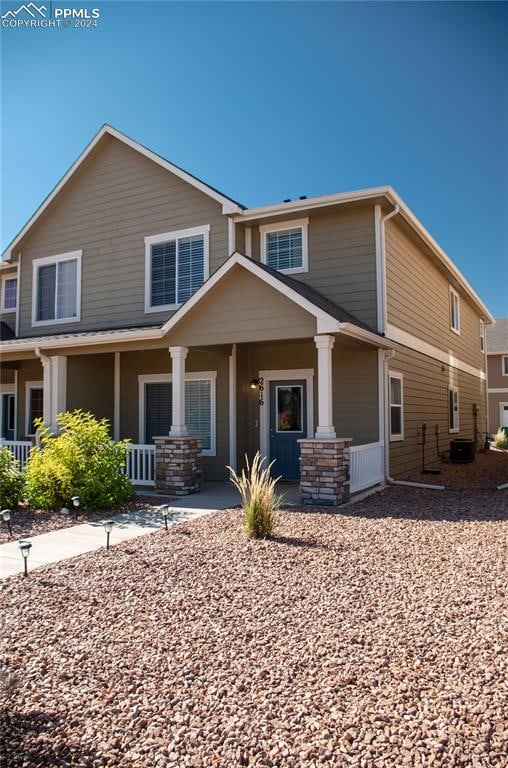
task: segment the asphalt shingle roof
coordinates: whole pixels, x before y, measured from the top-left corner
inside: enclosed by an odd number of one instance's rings
[[[487,352],[491,354],[496,354],[508,353],[508,318],[496,318],[496,323],[491,326],[487,326],[486,332],[487,340]]]

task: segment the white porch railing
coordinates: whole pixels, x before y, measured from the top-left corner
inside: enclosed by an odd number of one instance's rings
[[[144,485],[151,486],[155,485],[155,446],[148,444],[129,444],[129,453],[127,459],[127,463],[126,470],[129,477],[135,485]]]
[[[10,450],[14,457],[19,463],[19,469],[23,469],[28,458],[29,453],[33,446],[33,444],[29,441],[17,441],[7,440],[2,438],[0,441],[0,447],[6,447]]]
[[[354,493],[375,485],[384,480],[384,465],[383,446],[380,442],[369,444],[350,447],[350,492]]]

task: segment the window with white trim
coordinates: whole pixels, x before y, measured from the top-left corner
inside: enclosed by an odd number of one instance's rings
[[[4,312],[16,311],[17,301],[17,277],[3,277],[2,282],[2,288],[1,311]]]
[[[449,410],[449,432],[452,433],[459,432],[459,389],[456,387],[449,387],[449,405],[448,403]]]
[[[215,417],[215,372],[208,373],[187,373],[185,385],[185,417],[187,429],[190,436],[201,438],[203,447],[202,451],[203,455],[215,455],[216,428]],[[152,443],[155,436],[169,434],[172,418],[172,388],[171,377],[166,374],[140,376],[140,416],[142,420],[140,424],[140,439],[147,443]]]
[[[450,326],[451,330],[460,335],[460,301],[459,294],[450,285]]]
[[[399,441],[404,439],[404,425],[403,402],[403,376],[401,373],[389,372],[389,393],[390,423],[390,440],[395,441]]]
[[[502,357],[502,375],[504,376],[508,376],[508,355]]]
[[[34,423],[36,419],[43,418],[43,382],[32,382],[28,381],[26,384],[26,436],[35,436],[36,430]]]
[[[484,320],[480,320],[480,348],[481,352],[484,352],[485,348],[485,325],[483,321]]]
[[[261,262],[278,271],[289,274],[308,271],[308,219],[302,219],[285,222],[279,222],[275,224],[260,226],[261,252]]]
[[[56,256],[40,258],[33,261],[33,282],[32,325],[46,325],[80,321],[81,287],[81,260],[82,250]]]
[[[191,229],[145,237],[145,312],[151,312],[177,308],[198,290],[208,277],[209,271],[209,225]]]

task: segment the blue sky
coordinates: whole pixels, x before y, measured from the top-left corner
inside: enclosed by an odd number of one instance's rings
[[[495,315],[508,315],[508,5],[504,3],[427,3],[231,2],[225,3],[115,2],[73,3],[102,10],[98,29],[3,30],[1,52],[2,247],[8,243],[104,122],[111,124],[235,198],[249,205],[391,183],[463,272]],[[2,13],[19,5],[3,2]]]

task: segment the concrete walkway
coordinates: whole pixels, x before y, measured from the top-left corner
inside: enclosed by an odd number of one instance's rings
[[[64,528],[27,538],[32,544],[28,560],[29,571],[44,565],[56,562],[102,548],[106,545],[106,534],[104,528],[104,521],[110,519],[116,521],[110,536],[110,546],[159,530],[164,525],[164,521],[158,509],[158,505],[154,498],[154,507],[150,510],[142,509],[125,514],[109,516],[100,521],[95,521]],[[22,572],[24,567],[18,539],[0,545],[0,579],[8,577]],[[173,506],[168,521],[168,525],[173,525],[191,520],[214,511],[217,507],[196,508],[189,505],[187,508]]]

